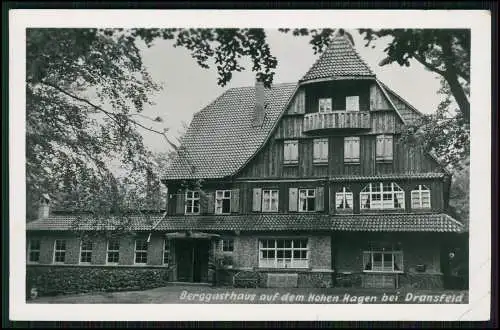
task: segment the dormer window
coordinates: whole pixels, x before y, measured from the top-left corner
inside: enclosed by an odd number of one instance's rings
[[[359,111],[359,96],[346,96],[346,111]]]
[[[330,98],[320,98],[318,102],[319,108],[319,113],[331,113],[332,111],[332,99]]]

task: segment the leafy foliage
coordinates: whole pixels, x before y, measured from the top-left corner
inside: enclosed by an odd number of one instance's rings
[[[144,117],[147,121],[162,122],[161,117],[149,118],[142,113],[154,93],[162,88],[153,82],[142,61],[140,50],[136,44],[141,40],[149,47],[159,38],[173,41],[174,47],[184,47],[191,51],[191,55],[203,69],[214,64],[219,75],[218,83],[223,87],[232,77],[232,72],[244,70],[239,64],[243,57],[249,57],[253,64],[252,69],[266,85],[270,85],[277,62],[270,52],[263,29],[28,29],[26,33],[27,38],[26,105],[26,136],[27,218],[32,219],[36,217],[36,205],[43,193],[47,193],[55,199],[55,204],[64,209],[90,210],[93,214],[107,215],[125,210],[139,210],[143,208],[161,208],[161,202],[158,197],[160,169],[165,165],[154,161],[154,156],[144,145],[140,130],[153,131],[163,136],[167,145],[175,150],[177,146],[166,137],[166,130],[158,131],[145,124]]]
[[[470,106],[468,95],[470,76],[470,30],[464,29],[382,29],[378,30],[368,29],[360,29],[360,33],[363,34],[368,46],[373,39],[388,37],[392,39],[384,50],[388,56],[379,65],[385,65],[395,62],[403,66],[410,66],[410,59],[415,59],[427,69],[440,75],[447,83],[450,91],[459,107],[464,123],[470,123]]]

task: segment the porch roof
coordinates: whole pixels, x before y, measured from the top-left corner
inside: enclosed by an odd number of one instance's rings
[[[285,231],[348,231],[389,232],[462,232],[465,226],[445,213],[393,214],[327,215],[323,214],[296,214],[261,214],[239,215],[168,216],[154,215],[132,216],[124,218],[96,219],[87,216],[75,215],[57,215],[27,223],[26,230],[31,231],[110,230],[159,231],[184,231],[188,230],[201,231]]]
[[[215,231],[219,230],[264,231],[295,231],[299,230],[312,231],[343,231],[396,232],[462,232],[465,226],[445,213],[422,213],[420,214],[378,214],[344,215],[292,214],[272,214],[238,215],[177,216],[167,216],[156,226],[155,231],[194,230]]]
[[[134,215],[119,217],[93,217],[87,214],[53,214],[47,218],[35,220],[26,224],[26,230],[39,231],[69,231],[73,230],[82,231],[93,231],[104,230],[109,231],[124,230],[143,231],[150,230],[162,220],[164,214],[152,214]]]

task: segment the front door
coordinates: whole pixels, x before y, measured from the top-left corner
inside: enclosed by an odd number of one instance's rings
[[[176,244],[177,270],[177,280],[181,282],[208,282],[208,256],[210,244],[210,240],[194,239],[177,239]]]

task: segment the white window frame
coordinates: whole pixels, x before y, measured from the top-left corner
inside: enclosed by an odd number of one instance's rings
[[[66,260],[67,242],[67,240],[65,239],[56,239],[54,242],[53,262],[55,264],[64,264]],[[57,253],[64,253],[64,260],[62,261],[56,261],[56,257]],[[57,249],[57,242],[60,241],[64,242],[64,249]]]
[[[333,102],[332,98],[319,98],[318,101],[318,113],[332,113],[333,111]],[[328,108],[329,106],[329,110]]]
[[[360,162],[360,138],[359,136],[357,137],[344,137],[344,163],[355,164],[359,164]],[[357,145],[357,148],[353,147]]]
[[[106,264],[109,265],[116,265],[119,263],[120,259],[120,240],[118,239],[110,239],[107,241],[106,258]],[[110,253],[117,254],[118,257],[116,262],[114,261],[110,262],[109,259],[109,255]],[[117,249],[110,249],[110,242],[117,242]]]
[[[307,213],[308,212],[315,212],[316,210],[316,189],[312,188],[306,188],[302,189],[299,189],[298,192],[299,197],[298,200],[298,211]],[[309,202],[310,198],[314,200],[314,206],[313,210],[308,210],[309,208]],[[303,208],[303,203],[304,201],[305,211]],[[303,193],[305,193],[305,196],[303,196]],[[310,194],[312,191],[312,195]]]
[[[91,264],[92,260],[93,249],[94,245],[93,241],[89,240],[82,239],[81,241],[80,239],[80,247],[79,260],[79,264]],[[90,261],[82,261],[83,252],[84,253],[90,253]],[[89,243],[90,241],[91,247],[90,249],[84,249],[84,243]]]
[[[134,264],[137,265],[147,265],[148,259],[148,245],[147,239],[141,239],[135,239],[134,244]],[[142,240],[145,244],[146,248],[144,251],[144,249],[138,250],[137,248],[138,242],[142,242]],[[138,254],[140,254],[142,260],[142,257],[144,254],[146,259],[145,262],[137,262],[137,260]]]
[[[346,111],[349,112],[356,112],[360,111],[359,102],[359,96],[357,95],[353,95],[351,96],[346,96]],[[350,104],[354,104],[357,106],[355,107],[349,107]],[[351,100],[353,101],[348,101]],[[355,99],[355,103],[354,101]]]
[[[376,161],[392,161],[393,159],[393,136],[391,135],[377,135],[376,138]]]
[[[404,273],[404,264],[403,251],[399,250],[392,250],[376,249],[372,249],[374,250],[363,251],[363,272],[368,273]],[[387,269],[384,265],[385,259],[387,255],[391,255],[391,267]],[[381,266],[375,266],[375,254],[381,254],[382,261],[380,262]],[[366,269],[367,263],[368,261],[371,265],[371,269]],[[395,265],[398,265],[398,269],[396,269]]]
[[[405,192],[401,187],[394,182],[378,182],[376,183],[370,183],[366,185],[360,193],[360,210],[405,210]],[[397,208],[394,205],[397,199],[401,207]],[[366,206],[368,200],[369,207]]]
[[[310,255],[309,248],[309,239],[304,237],[296,237],[292,238],[263,238],[259,239],[259,249],[258,253],[259,257],[259,268],[274,268],[278,269],[297,268],[308,268]],[[273,251],[274,256],[270,258],[263,258],[264,251],[269,251],[268,253]],[[278,251],[283,251],[283,258],[278,258]],[[286,251],[290,251],[290,258],[285,258]],[[278,242],[283,240],[283,247],[278,247]],[[295,246],[298,242],[305,242],[305,247],[300,243],[300,246]],[[295,252],[299,250],[299,258],[295,258]],[[286,242],[290,242],[290,246],[288,248]],[[300,257],[305,253],[305,258]],[[275,242],[270,246],[269,242]],[[263,244],[265,240],[266,244]]]
[[[234,251],[234,239],[232,238],[225,238],[221,239],[221,245],[220,243],[221,251],[224,253],[232,254]],[[225,247],[227,246],[231,248],[230,250],[225,250]],[[227,243],[227,245],[226,245],[226,241]],[[228,243],[231,242],[230,244]]]
[[[262,212],[278,212],[279,210],[279,189],[262,189],[262,198],[261,205]],[[265,208],[266,202],[265,204],[266,198],[266,192],[269,192],[269,208],[267,209]],[[275,200],[276,200],[276,208],[272,208],[273,203],[272,203],[274,199]],[[276,197],[277,198],[273,199],[273,192],[276,192]]]
[[[186,190],[185,195],[185,214],[188,215],[196,215],[200,214],[200,192],[196,190]],[[197,212],[194,212],[194,210],[197,206]],[[190,210],[192,211],[188,212],[188,208],[192,209]]]
[[[41,249],[41,239],[30,239],[28,242],[28,255],[27,259],[28,263],[36,264],[39,263],[40,259]],[[31,254],[33,253],[37,253],[38,255],[37,261],[32,261],[31,258]],[[38,249],[33,249],[33,241],[37,241],[38,243]]]
[[[283,160],[284,164],[297,164],[298,162],[298,144],[299,144],[298,140],[285,140],[284,143],[284,149]]]
[[[328,138],[321,138],[319,139],[314,139],[313,142],[313,163],[328,163],[329,152],[328,148],[329,150]]]
[[[231,190],[216,190],[215,199],[215,214],[230,214],[231,212]],[[228,212],[223,212],[224,199],[229,201],[229,208]],[[225,196],[227,192],[229,196]]]
[[[335,206],[336,210],[341,211],[352,211],[353,209],[353,192],[347,187],[343,187],[335,193]],[[347,203],[350,207],[346,208],[345,206]],[[339,207],[339,205],[343,205],[343,207]]]
[[[414,209],[431,209],[431,190],[425,185],[423,185],[419,184],[416,188],[411,191],[411,208]],[[429,201],[428,202],[428,207],[425,202],[424,204],[424,199]]]

